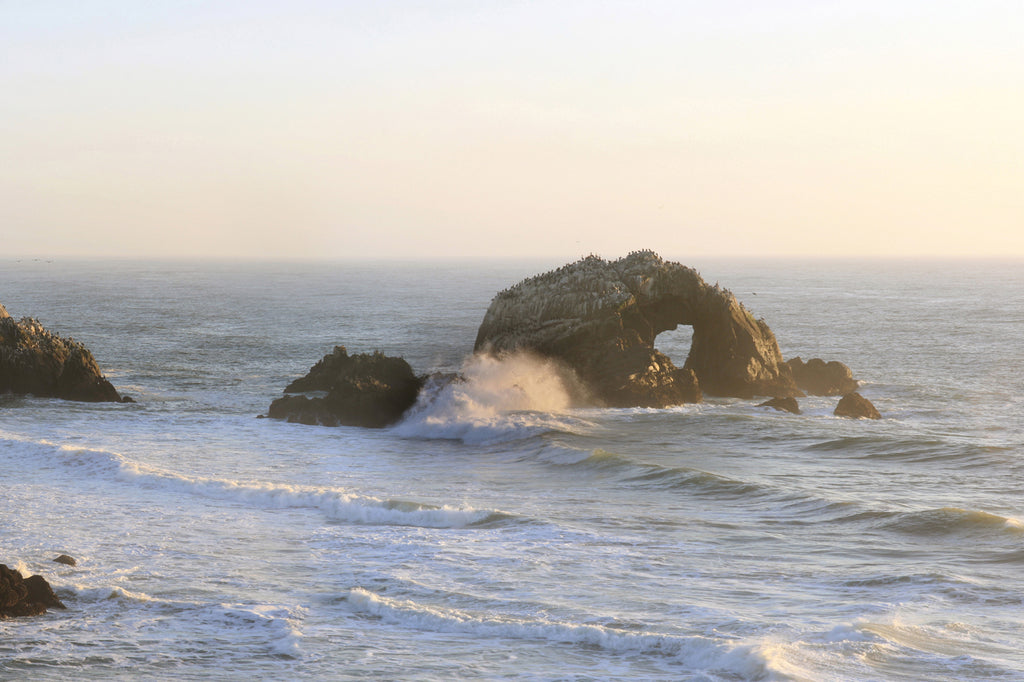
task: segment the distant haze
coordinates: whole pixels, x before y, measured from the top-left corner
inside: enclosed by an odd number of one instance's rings
[[[1024,256],[1024,2],[1010,1],[742,1],[374,2],[229,0],[221,2],[22,1],[0,2],[0,256],[316,258],[576,257],[593,252],[613,258],[642,247],[670,256]]]

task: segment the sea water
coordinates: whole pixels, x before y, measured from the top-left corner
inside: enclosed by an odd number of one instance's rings
[[[278,263],[0,261],[0,300],[14,317],[34,316],[52,331],[84,342],[129,404],[86,404],[31,397],[0,396],[0,561],[47,578],[69,609],[34,618],[0,621],[0,679],[388,679],[937,680],[1024,679],[1024,262],[694,262],[706,280],[723,284],[773,329],[785,356],[844,361],[885,418],[879,421],[834,418],[835,398],[804,397],[800,416],[757,407],[757,401],[722,398],[666,409],[607,409],[573,406],[551,371],[532,362],[470,361],[476,330],[494,293],[560,263]],[[404,356],[418,372],[463,371],[467,382],[429,391],[404,421],[386,430],[315,427],[258,418],[289,383],[336,346]],[[688,328],[659,335],[656,345],[681,365],[689,346]],[[61,552],[78,559],[74,567],[51,562]]]

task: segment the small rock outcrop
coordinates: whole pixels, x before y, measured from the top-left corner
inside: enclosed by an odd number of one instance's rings
[[[859,385],[858,381],[853,378],[851,369],[842,362],[836,361],[827,362],[818,358],[813,358],[805,363],[799,356],[787,361],[797,385],[802,390],[811,395],[826,396],[840,396],[855,392]]]
[[[53,559],[54,562],[59,563],[70,566],[76,566],[77,562],[74,558],[70,556],[65,554],[61,554]]]
[[[16,322],[0,304],[0,393],[13,393],[91,402],[121,402],[121,397],[113,386],[102,374],[90,351],[74,340],[63,338],[45,329],[37,320],[25,317]]]
[[[381,353],[348,355],[345,346],[336,346],[333,351],[312,367],[307,375],[290,383],[285,389],[286,396],[273,401],[268,412],[268,417],[311,425],[338,426],[342,425],[381,428],[398,420],[415,402],[423,382],[404,359],[386,356]],[[306,396],[300,393],[320,393],[321,395]]]
[[[64,604],[57,598],[48,582],[40,576],[36,575],[24,578],[19,571],[0,563],[0,618],[20,617],[40,615],[45,613],[48,608],[66,608]]]
[[[651,251],[638,251],[611,263],[593,255],[553,271],[523,281],[494,297],[477,332],[475,351],[499,355],[524,350],[561,360],[577,373],[600,402],[612,406],[662,407],[701,400],[703,394],[749,398],[756,396],[802,396],[766,322],[754,318],[728,290],[706,284],[695,270],[673,262],[667,262]],[[693,330],[690,353],[681,369],[653,346],[657,334],[688,324]]]
[[[768,407],[779,411],[783,411],[795,414],[802,414],[798,403],[795,397],[776,397],[759,404],[758,407]]]
[[[843,396],[838,403],[834,411],[834,415],[840,417],[874,419],[881,419],[880,413],[870,401],[859,394],[854,392]]]

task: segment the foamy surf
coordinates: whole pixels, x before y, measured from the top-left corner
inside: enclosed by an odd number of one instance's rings
[[[434,505],[412,501],[368,496],[328,487],[303,486],[278,483],[237,481],[228,479],[186,475],[133,461],[119,454],[104,450],[68,445],[57,445],[44,441],[33,444],[43,453],[52,454],[65,466],[85,470],[94,475],[109,477],[124,482],[165,491],[245,504],[260,508],[278,509],[291,508],[318,508],[328,519],[348,523],[411,526],[429,528],[461,528],[517,518],[512,513],[447,505]]]
[[[244,633],[254,642],[260,642],[266,655],[284,658],[298,658],[302,656],[301,643],[303,636],[300,626],[308,611],[300,606],[259,603],[226,603],[187,599],[161,598],[137,591],[129,590],[119,585],[89,585],[78,583],[63,585],[55,579],[56,589],[69,608],[67,620],[73,622],[77,611],[79,619],[84,614],[98,615],[107,612],[114,614],[124,627],[143,632],[160,630],[162,623],[169,627],[185,627],[196,635],[207,633],[211,636],[227,631]]]
[[[402,421],[390,430],[397,435],[410,438],[449,439],[477,445],[524,439],[552,431],[576,432],[587,427],[589,423],[569,413],[573,406],[572,378],[553,361],[522,353],[505,356],[473,355],[465,362],[458,376],[434,377],[423,390],[418,401]]]

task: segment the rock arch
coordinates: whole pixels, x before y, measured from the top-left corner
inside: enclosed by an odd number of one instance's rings
[[[708,285],[693,268],[665,261],[652,251],[636,251],[612,263],[594,255],[524,281],[494,296],[477,333],[476,352],[504,353],[527,350],[563,361],[588,385],[598,400],[606,405],[659,407],[700,400],[702,391],[710,395],[743,397],[803,395],[794,382],[790,369],[783,361],[775,337],[765,322],[754,318],[727,289]],[[681,325],[693,327],[690,352],[682,369],[653,347],[656,336]]]

